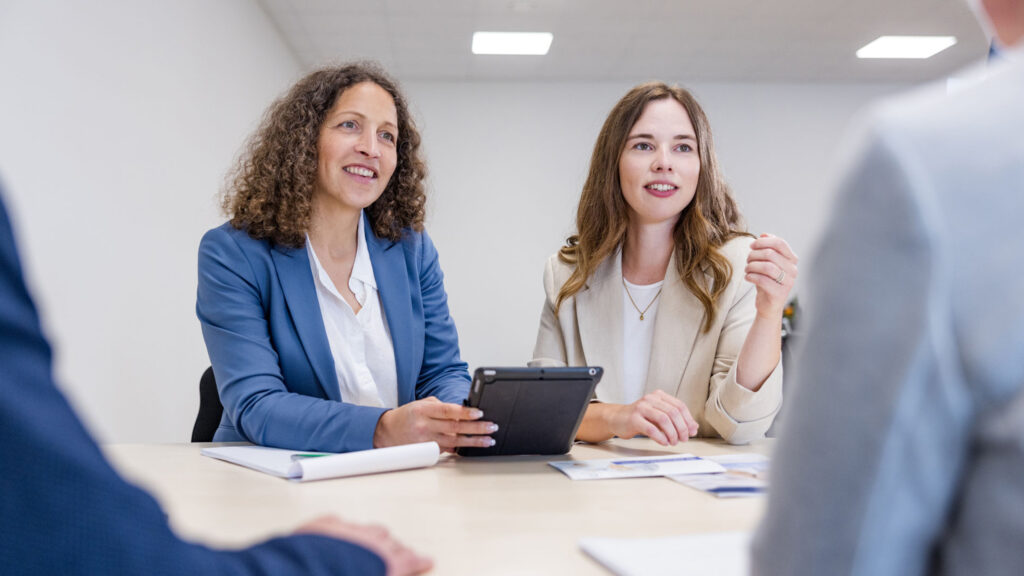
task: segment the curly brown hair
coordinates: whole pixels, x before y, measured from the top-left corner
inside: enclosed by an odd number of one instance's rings
[[[622,246],[628,227],[628,209],[619,180],[619,161],[630,131],[650,101],[672,98],[684,107],[694,127],[700,163],[700,172],[694,197],[684,210],[673,231],[677,270],[686,286],[701,302],[705,310],[704,332],[710,330],[716,314],[716,302],[731,278],[732,268],[727,258],[718,249],[735,236],[751,236],[745,231],[738,208],[721,173],[715,153],[709,121],[696,99],[685,89],[657,82],[635,86],[613,108],[599,133],[591,159],[588,177],[584,185],[577,212],[577,234],[570,236],[559,252],[559,259],[576,267],[558,294],[556,309],[566,300],[579,292],[604,260],[612,255]]]
[[[398,124],[397,161],[395,171],[381,196],[366,209],[374,234],[397,242],[406,227],[422,231],[426,201],[423,182],[427,171],[419,153],[421,139],[398,84],[376,63],[358,62],[339,66],[322,68],[302,78],[282,97],[276,100],[265,113],[260,126],[249,139],[237,163],[228,176],[229,183],[222,196],[222,207],[234,227],[245,231],[252,237],[295,248],[304,246],[311,215],[311,201],[317,174],[317,145],[321,127],[328,112],[347,88],[363,82],[372,82],[390,94],[396,107]]]

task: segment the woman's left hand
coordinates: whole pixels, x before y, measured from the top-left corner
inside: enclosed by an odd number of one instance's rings
[[[781,238],[767,234],[763,234],[752,243],[745,270],[745,278],[757,287],[756,301],[755,305],[759,316],[781,319],[788,298],[798,274],[798,258],[786,241]]]

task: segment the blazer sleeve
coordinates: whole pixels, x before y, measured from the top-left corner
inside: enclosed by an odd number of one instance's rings
[[[422,299],[424,322],[424,348],[423,361],[418,377],[416,389],[416,398],[421,399],[433,396],[444,402],[461,404],[468,396],[470,381],[467,364],[461,360],[456,326],[449,312],[443,274],[439,262],[438,252],[427,233],[422,232],[418,259],[420,263],[419,282]]]
[[[555,304],[561,285],[556,285],[556,276],[554,268],[556,256],[549,259],[546,264],[543,276],[543,282],[545,293],[545,298],[541,312],[540,321],[533,354],[533,359],[529,362],[529,366],[544,367],[563,367],[567,365],[568,359],[564,335],[555,310]]]
[[[127,483],[113,470],[53,382],[51,350],[40,329],[39,318],[25,285],[6,213],[0,201],[0,443],[3,447],[4,472],[0,477],[0,563],[6,576],[33,576],[39,574],[91,575],[98,574],[196,575],[337,574],[385,574],[384,563],[374,553],[353,544],[318,536],[283,537],[243,551],[218,551],[179,540],[170,530],[166,517],[155,500],[144,491]]]
[[[739,384],[736,379],[736,361],[756,314],[755,302],[756,294],[755,286],[742,280],[742,267],[737,268],[735,261],[733,267],[734,281],[740,282],[736,297],[728,309],[718,341],[709,387],[709,393],[705,408],[705,418],[726,441],[732,444],[746,444],[765,435],[781,406],[782,398],[782,370],[781,359],[761,387],[755,392]]]
[[[256,444],[300,450],[346,452],[372,448],[373,436],[378,420],[386,409],[353,405],[291,392],[285,387],[277,353],[271,340],[267,320],[268,309],[262,296],[265,287],[259,285],[260,278],[236,241],[223,227],[207,232],[200,245],[198,290],[196,310],[213,367],[222,404],[239,434]]]

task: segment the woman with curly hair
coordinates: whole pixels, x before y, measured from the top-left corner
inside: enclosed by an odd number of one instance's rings
[[[204,235],[200,246],[197,310],[224,410],[214,441],[243,441],[292,449],[343,452],[432,440],[448,451],[460,446],[490,446],[495,425],[480,420],[481,411],[462,407],[470,382],[466,364],[460,358],[456,328],[450,316],[437,251],[423,228],[425,168],[419,153],[420,139],[404,98],[394,81],[374,64],[355,64],[318,70],[305,77],[271,106],[239,161],[222,202],[230,221]]]
[[[577,433],[580,440],[596,442],[616,436],[627,438],[643,434],[663,445],[673,445],[699,433],[742,444],[765,434],[781,404],[781,318],[797,272],[797,258],[783,239],[767,235],[755,239],[742,228],[739,211],[718,168],[708,119],[690,92],[658,82],[634,87],[614,106],[598,136],[577,211],[577,232],[547,263],[544,278],[546,294],[534,356],[534,365],[602,365],[605,375]]]

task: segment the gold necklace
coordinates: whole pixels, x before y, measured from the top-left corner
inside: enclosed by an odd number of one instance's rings
[[[632,297],[624,277],[623,276],[622,282],[628,298],[635,309],[639,314],[639,320],[643,321],[646,313],[656,301],[659,297],[663,288],[663,284],[659,289],[657,293],[648,305],[642,310],[640,308]]]

